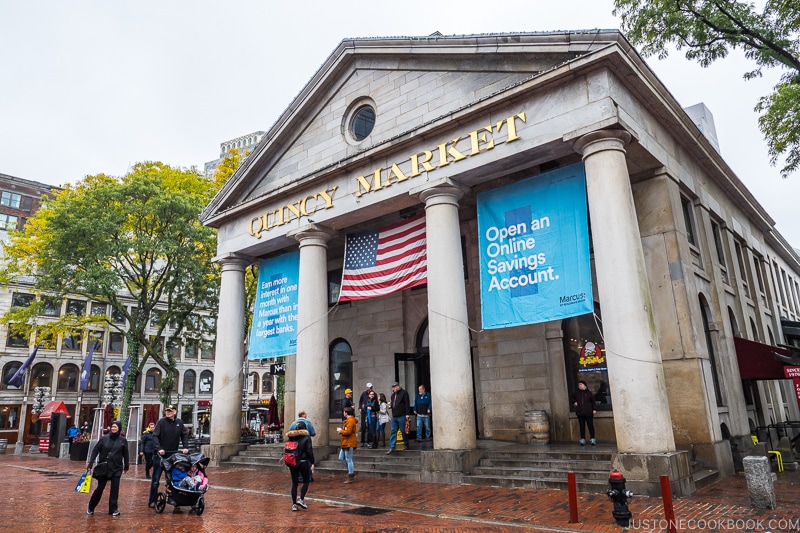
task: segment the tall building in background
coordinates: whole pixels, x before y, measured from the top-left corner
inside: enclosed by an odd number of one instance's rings
[[[220,143],[220,154],[218,159],[204,163],[204,174],[207,178],[213,176],[221,161],[230,154],[232,150],[237,149],[242,156],[246,157],[248,153],[252,152],[265,134],[264,130],[251,133]]]
[[[4,241],[8,240],[8,230],[23,228],[29,217],[39,208],[43,196],[53,197],[60,188],[0,173],[0,240]]]

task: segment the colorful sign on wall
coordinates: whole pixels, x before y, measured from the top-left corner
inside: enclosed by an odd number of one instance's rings
[[[560,319],[592,312],[593,307],[585,177],[583,163],[578,163],[478,195],[478,214],[482,323],[485,329],[508,327]]]
[[[259,274],[248,353],[248,359],[261,359],[296,354],[298,294],[299,266],[299,250],[262,261],[259,266]]]

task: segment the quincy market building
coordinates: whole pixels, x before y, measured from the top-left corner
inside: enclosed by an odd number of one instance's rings
[[[218,257],[223,269],[215,375],[214,409],[209,453],[216,462],[238,451],[244,328],[244,271],[250,264],[296,257],[296,302],[281,320],[292,319],[291,356],[286,358],[286,414],[305,408],[318,429],[315,445],[337,445],[343,388],[354,388],[356,400],[367,381],[386,394],[397,378],[412,395],[421,382],[432,392],[434,448],[429,480],[457,480],[476,457],[478,438],[526,442],[525,417],[532,409],[546,412],[550,442],[578,442],[578,424],[569,397],[581,378],[597,396],[597,438],[618,448],[613,464],[641,489],[652,491],[660,474],[670,474],[682,494],[694,491],[689,464],[692,458],[727,475],[749,448],[751,429],[770,419],[797,418],[797,406],[786,384],[743,382],[737,357],[756,357],[733,344],[736,337],[774,345],[784,341],[780,319],[798,320],[798,256],[775,230],[773,221],[619,31],[598,31],[355,39],[342,41],[201,216],[205,224],[219,229]],[[346,235],[390,227],[419,215],[425,216],[428,283],[377,297],[337,303],[344,264]]]

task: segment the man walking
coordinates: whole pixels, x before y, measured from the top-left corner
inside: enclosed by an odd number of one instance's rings
[[[363,448],[367,443],[368,424],[367,423],[367,405],[369,402],[369,395],[373,388],[373,384],[367,381],[365,390],[361,393],[358,407],[360,412],[361,424],[361,431],[360,444]]]
[[[158,420],[153,431],[153,471],[148,504],[150,508],[155,507],[162,470],[162,460],[170,455],[179,451],[184,454],[188,453],[187,442],[188,433],[181,419],[176,418],[176,408],[172,405],[168,405],[165,409],[165,416]]]
[[[385,453],[390,454],[395,451],[397,439],[397,430],[401,431],[403,440],[407,449],[411,449],[406,430],[406,423],[410,420],[411,408],[410,400],[406,391],[400,385],[398,381],[392,384],[392,396],[389,406],[392,410],[392,417],[390,437],[390,449]]]
[[[416,415],[417,439],[418,442],[423,440],[427,441],[431,441],[431,397],[424,385],[419,385],[418,389],[418,393],[415,398],[414,409]]]

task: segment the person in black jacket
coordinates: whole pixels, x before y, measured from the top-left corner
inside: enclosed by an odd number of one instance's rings
[[[588,386],[586,382],[582,380],[578,382],[578,388],[573,395],[573,405],[579,422],[580,434],[580,446],[586,445],[586,426],[588,425],[590,436],[590,443],[596,446],[595,432],[593,420],[594,413],[596,414],[594,394],[588,390]]]
[[[109,433],[101,438],[94,447],[87,463],[87,472],[91,470],[97,458],[98,465],[103,464],[105,468],[105,475],[96,475],[98,484],[89,501],[86,514],[92,515],[102,496],[106,484],[111,480],[111,486],[109,498],[109,514],[113,516],[119,516],[118,501],[121,476],[123,472],[127,472],[129,468],[129,456],[127,439],[121,435],[121,426],[119,421],[113,421],[110,425]]]
[[[297,456],[297,466],[289,466],[292,482],[291,495],[293,503],[292,506],[292,511],[296,511],[300,508],[307,509],[307,505],[304,500],[308,490],[315,463],[311,438],[307,429],[304,421],[298,421],[295,430],[290,430],[287,434],[289,441],[298,441]],[[297,492],[300,476],[302,476],[303,483],[299,500]]]
[[[153,433],[155,426],[155,424],[151,422],[146,430],[142,434],[139,446],[139,455],[142,456],[145,462],[145,477],[150,477],[150,471],[152,467],[154,447],[153,442]]]
[[[392,391],[391,401],[388,407],[392,409],[392,415],[390,435],[390,449],[385,453],[389,454],[393,453],[396,447],[397,435],[398,428],[402,433],[402,438],[405,445],[405,449],[410,449],[410,445],[407,434],[406,427],[411,415],[412,409],[409,397],[406,391],[400,385],[398,381],[392,384]]]
[[[153,433],[153,444],[154,448],[153,459],[153,472],[149,497],[148,507],[155,507],[162,470],[161,460],[178,451],[184,454],[188,453],[187,443],[188,433],[181,419],[176,418],[177,411],[173,405],[168,405],[165,409],[165,415],[156,423]]]

